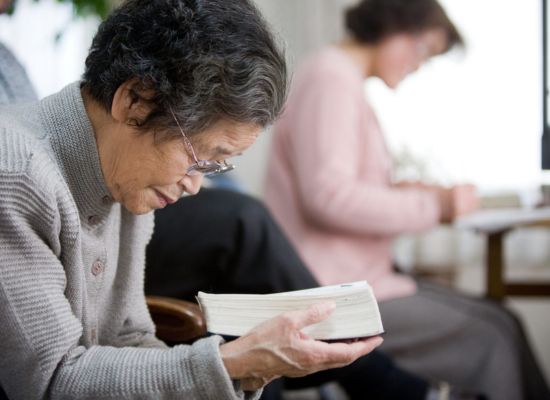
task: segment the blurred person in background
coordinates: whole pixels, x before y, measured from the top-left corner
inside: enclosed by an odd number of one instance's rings
[[[24,69],[10,51],[0,42],[0,105],[36,101],[37,97]],[[7,12],[11,5],[13,0],[0,0],[0,14]]]
[[[281,119],[276,126],[268,169],[264,199],[276,220],[288,235],[316,279],[324,286],[366,279],[372,286],[379,302],[386,333],[382,350],[390,354],[401,367],[422,376],[481,391],[494,400],[549,399],[550,393],[518,321],[507,310],[492,302],[460,295],[444,287],[420,281],[394,270],[391,255],[391,240],[399,234],[422,231],[473,211],[477,204],[474,186],[461,184],[450,189],[418,183],[394,184],[391,179],[392,162],[378,120],[364,93],[364,80],[377,77],[392,89],[431,58],[463,44],[460,34],[436,0],[364,0],[346,12],[346,24],[351,36],[337,45],[327,47],[309,57],[295,74],[290,96]]]

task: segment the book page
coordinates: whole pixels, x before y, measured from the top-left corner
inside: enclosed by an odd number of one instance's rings
[[[337,285],[316,288],[286,292],[277,293],[265,295],[268,296],[303,296],[318,295],[329,294],[360,287],[367,286],[367,281],[359,281],[355,282]]]
[[[371,288],[366,282],[362,281],[351,284],[332,286],[301,291],[290,292],[274,295],[259,295],[209,294],[199,292],[198,297],[199,303],[206,316],[207,328],[210,333],[232,336],[242,336],[259,324],[284,312],[306,308],[320,301],[329,299],[335,302],[336,308],[330,316],[321,322],[306,327],[301,331],[315,339],[328,340],[337,340],[372,336],[384,332],[379,310]]]

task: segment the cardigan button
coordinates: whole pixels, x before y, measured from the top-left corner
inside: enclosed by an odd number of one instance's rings
[[[105,205],[112,205],[110,204],[114,203],[114,199],[110,196],[104,196],[102,199],[102,203]]]
[[[95,226],[99,225],[101,222],[101,218],[98,216],[91,216],[90,218],[89,216],[89,221],[90,225]]]
[[[96,276],[102,273],[103,269],[103,264],[100,262],[98,261],[93,263],[92,268],[91,270],[93,275]]]

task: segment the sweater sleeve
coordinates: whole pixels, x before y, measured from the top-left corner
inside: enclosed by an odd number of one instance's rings
[[[53,380],[50,390],[52,399],[180,399],[184,398],[201,399],[257,399],[262,392],[243,392],[239,381],[232,381],[224,368],[219,352],[219,346],[224,341],[219,335],[197,341],[192,345],[181,345],[167,350],[135,348],[129,347],[117,349],[103,346],[95,346],[88,349],[77,347],[67,353]]]
[[[364,93],[339,74],[332,76],[311,76],[306,91],[302,91],[298,107],[292,111],[289,120],[285,121],[289,127],[289,150],[292,169],[303,214],[312,223],[323,229],[354,234],[393,235],[425,229],[436,225],[439,220],[440,208],[437,196],[428,190],[416,189],[404,189],[367,182],[359,177],[363,152],[361,148],[361,135],[370,135],[362,130],[361,121],[364,117]]]
[[[11,400],[26,399],[175,399],[188,398],[209,400],[257,398],[261,392],[245,393],[240,389],[239,382],[231,380],[222,362],[219,347],[223,340],[216,336],[199,341],[191,346],[177,346],[171,349],[97,346],[85,347],[80,344],[83,327],[77,316],[79,305],[68,300],[66,271],[63,264],[64,250],[58,245],[62,227],[58,209],[51,205],[60,205],[60,199],[52,198],[52,192],[40,191],[40,187],[50,188],[51,185],[38,185],[36,180],[24,173],[3,170],[0,161],[0,186],[3,192],[0,201],[0,352],[0,384]],[[43,179],[49,179],[51,174],[43,173]]]

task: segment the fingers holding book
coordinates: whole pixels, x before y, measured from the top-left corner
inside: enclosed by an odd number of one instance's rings
[[[299,331],[307,326],[315,324],[320,322],[326,319],[333,313],[336,308],[336,303],[331,300],[326,300],[312,305],[301,310],[292,311],[288,311],[289,317],[296,313],[299,318],[297,328]]]
[[[335,309],[335,303],[331,301],[323,301],[303,309],[285,312],[260,324],[241,337],[220,347],[222,359],[231,378],[242,380],[244,390],[258,389],[277,376],[297,377],[304,376],[322,370],[348,365],[359,357],[368,353],[383,342],[379,336],[359,340],[352,343],[329,343],[315,340],[300,330],[306,327],[321,322],[330,316]]]
[[[355,339],[350,339],[340,342],[329,343],[321,342],[316,342],[322,345],[324,344],[331,347],[326,348],[325,356],[327,357],[327,360],[333,360],[333,364],[329,367],[324,369],[337,368],[345,366],[351,363],[360,357],[369,353],[381,344],[383,340],[379,335],[374,337]],[[348,354],[347,361],[343,355],[347,353]],[[339,362],[337,358],[342,358],[344,362]]]

